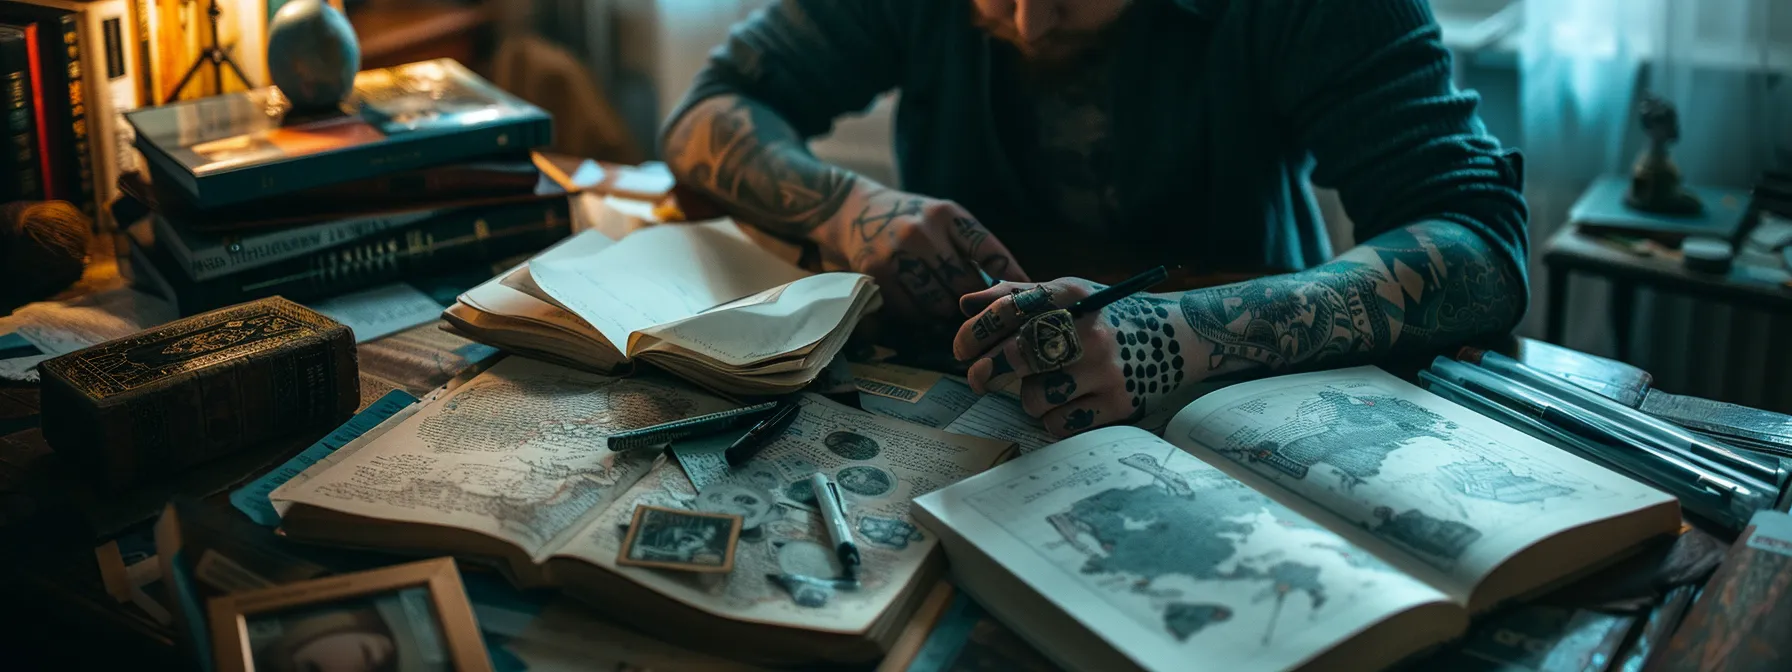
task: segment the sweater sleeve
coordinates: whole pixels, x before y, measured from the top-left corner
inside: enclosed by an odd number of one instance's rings
[[[1510,265],[1516,279],[1525,279],[1528,211],[1522,195],[1522,158],[1487,134],[1476,112],[1480,97],[1454,87],[1451,60],[1426,0],[1266,0],[1257,25],[1264,31],[1258,63],[1263,64],[1275,108],[1297,142],[1313,155],[1312,183],[1337,190],[1360,243],[1389,230],[1425,221],[1450,221],[1479,234]]]
[[[707,98],[731,94],[746,97],[774,110],[805,139],[830,132],[836,117],[868,109],[877,96],[900,83],[908,7],[914,0],[778,0],[732,28],[726,41],[711,52],[707,66],[696,76],[693,86],[666,121],[669,129],[690,107]]]

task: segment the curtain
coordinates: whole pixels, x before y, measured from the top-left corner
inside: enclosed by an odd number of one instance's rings
[[[1522,146],[1527,158],[1527,196],[1532,208],[1532,237],[1538,258],[1547,240],[1564,222],[1569,207],[1595,176],[1626,173],[1645,142],[1635,116],[1635,104],[1644,91],[1665,97],[1679,108],[1682,134],[1672,153],[1688,182],[1746,189],[1766,167],[1786,165],[1792,154],[1792,88],[1783,80],[1792,66],[1792,4],[1782,0],[1518,0],[1524,3],[1525,21],[1520,50]],[[1631,330],[1633,362],[1653,372],[1663,389],[1783,409],[1792,406],[1792,382],[1764,374],[1768,343],[1792,334],[1792,321],[1751,311],[1736,310],[1645,292],[1639,296],[1633,325],[1610,325],[1606,286],[1582,276],[1574,280],[1566,339],[1568,346],[1609,355],[1614,328]],[[1547,278],[1533,259],[1534,305],[1525,329],[1540,334]]]

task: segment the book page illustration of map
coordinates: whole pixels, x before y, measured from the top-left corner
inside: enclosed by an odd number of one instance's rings
[[[1424,404],[1436,402],[1416,389],[1399,389],[1369,379],[1333,379],[1285,386],[1240,398],[1230,398],[1215,410],[1197,416],[1186,437],[1266,477],[1441,571],[1453,573],[1478,544],[1493,538],[1506,539],[1530,522],[1563,506],[1615,496],[1611,491],[1450,419]]]
[[[634,511],[641,505],[686,509],[697,508],[698,490],[675,459],[662,462],[554,554],[601,566],[685,603],[730,618],[841,632],[860,632],[886,610],[919,569],[938,540],[918,526],[910,513],[912,499],[989,468],[1010,444],[960,436],[867,414],[812,395],[803,395],[799,415],[781,436],[749,461],[731,469],[725,481],[777,501],[771,521],[743,531],[736,547],[733,570],[724,577],[620,566],[614,563]],[[808,487],[810,475],[822,471],[840,486],[862,561],[856,589],[824,588],[820,585],[843,575]],[[773,576],[795,576],[815,580],[811,590],[791,590]]]
[[[1358,629],[1435,595],[1434,591],[1220,471],[1153,437],[1140,436],[1081,450],[965,496],[964,502],[1076,583],[1156,637],[1157,646],[1202,653],[1205,660],[1254,661],[1270,668],[1269,658],[1294,655],[1288,666]],[[1047,594],[1068,592],[1043,587]]]
[[[535,556],[588,512],[612,500],[651,467],[651,457],[623,456],[607,450],[605,437],[616,432],[731,408],[733,403],[694,390],[648,379],[618,379],[580,372],[512,356],[425,408],[350,457],[280,497],[358,515],[469,529],[507,540]]]

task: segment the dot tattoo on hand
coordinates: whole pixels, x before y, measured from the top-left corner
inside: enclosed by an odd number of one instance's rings
[[[1177,389],[1184,380],[1183,359],[1173,326],[1168,319],[1170,314],[1166,300],[1135,297],[1125,298],[1106,309],[1107,320],[1114,329],[1121,359],[1125,389],[1131,396],[1132,406],[1140,413],[1144,412],[1149,398],[1162,394],[1166,395]]]
[[[1005,353],[999,352],[992,357],[992,368],[990,378],[992,380],[1000,376],[1011,373],[1015,370],[1012,365],[1008,360]]]
[[[1047,401],[1055,406],[1063,404],[1073,398],[1077,389],[1077,384],[1074,377],[1062,371],[1054,371],[1047,374],[1043,380],[1044,396]]]
[[[1087,428],[1092,425],[1097,414],[1092,409],[1082,408],[1071,411],[1067,416],[1064,425],[1065,431],[1070,432],[1078,431]]]

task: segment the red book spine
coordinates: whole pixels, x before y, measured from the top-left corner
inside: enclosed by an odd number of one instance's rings
[[[44,94],[46,79],[39,47],[38,24],[32,23],[24,26],[24,31],[28,53],[28,62],[32,84],[32,102],[36,123],[36,130],[38,137],[38,156],[42,178],[42,188],[46,198],[57,198],[59,194],[55,187],[55,181],[50,148],[54,146],[51,139]]]

